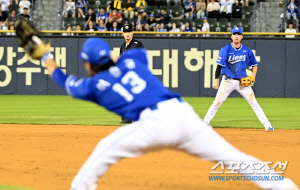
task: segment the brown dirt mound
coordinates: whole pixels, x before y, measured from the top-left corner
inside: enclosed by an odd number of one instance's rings
[[[8,184],[33,188],[41,190],[54,190],[69,189],[71,181],[81,166],[91,153],[100,139],[108,135],[118,127],[108,126],[71,126],[53,125],[49,126],[45,125],[6,125],[0,124],[0,184]],[[221,189],[225,190],[240,189],[258,189],[252,182],[230,181],[208,181],[209,172],[215,163],[204,161],[180,152],[172,150],[166,150],[145,155],[141,157],[133,159],[126,159],[113,166],[100,182],[98,188],[109,190],[115,189],[118,190],[172,190]],[[297,172],[300,171],[300,164],[299,160],[300,154],[300,130],[277,130],[274,132],[265,132],[264,130],[240,129],[216,129],[217,132],[239,149],[264,161],[290,161],[284,176],[293,179],[296,184],[300,187],[300,179]]]

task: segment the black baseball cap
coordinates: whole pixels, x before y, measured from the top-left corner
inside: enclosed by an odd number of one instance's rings
[[[123,32],[132,32],[133,30],[132,25],[130,24],[125,24],[123,27]]]

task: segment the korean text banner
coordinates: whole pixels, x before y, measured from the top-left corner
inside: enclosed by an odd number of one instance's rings
[[[179,93],[184,96],[205,97],[215,97],[216,91],[212,87],[216,66],[216,62],[220,49],[232,41],[221,39],[157,39],[141,38],[140,40],[144,45],[149,55],[149,68],[163,83],[168,88]],[[258,72],[255,85],[253,89],[257,97],[300,97],[300,76],[298,72],[300,68],[299,60],[297,50],[300,45],[300,40],[293,41],[284,39],[280,40],[246,39],[242,43],[251,48],[255,55],[258,62]],[[61,95],[66,94],[63,90],[56,86],[49,76],[47,71],[43,62],[38,60],[33,60],[25,54],[23,48],[19,47],[14,38],[0,38],[0,94],[56,95]],[[85,72],[83,63],[78,60],[78,53],[86,38],[51,38],[52,46],[50,50],[53,54],[56,62],[66,74],[74,74],[83,77],[87,77]],[[125,40],[121,38],[104,38],[112,46],[112,54],[119,55],[120,47]],[[236,92],[230,96],[237,97],[241,96]],[[247,71],[248,75],[252,74],[251,67]]]

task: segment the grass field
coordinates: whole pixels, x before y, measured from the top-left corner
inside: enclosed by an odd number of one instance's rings
[[[2,95],[0,98],[0,123],[5,124],[46,124],[81,125],[120,125],[120,117],[103,109],[95,104],[74,99],[68,96],[38,96],[6,95]],[[211,125],[215,127],[240,128],[263,128],[263,127],[252,110],[244,98],[228,98],[218,111],[216,117],[212,120]],[[259,98],[257,99],[275,129],[300,129],[300,99],[295,98]],[[189,97],[184,99],[192,105],[199,116],[203,118],[205,115],[214,98],[205,98],[207,97],[193,98]]]

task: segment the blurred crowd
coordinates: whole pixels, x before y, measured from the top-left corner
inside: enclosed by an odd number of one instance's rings
[[[31,9],[31,6],[33,2],[32,0],[0,0],[0,30],[14,30],[16,21],[20,19],[24,19],[30,21],[31,21],[31,17],[30,13]],[[15,32],[7,32],[9,33],[4,33],[7,35],[15,35]]]
[[[297,33],[296,29],[295,28],[297,25],[299,28],[299,14],[300,10],[299,3],[294,0],[290,0],[290,1],[287,5],[287,13],[286,11],[287,25],[288,26],[285,30],[285,33]],[[286,35],[287,38],[293,38],[296,36],[294,35]]]
[[[123,24],[128,23],[133,24],[135,31],[149,31],[164,32],[168,31],[173,32],[186,32],[201,31],[210,32],[210,27],[209,22],[211,18],[218,23],[219,18],[227,18],[229,23],[232,18],[242,18],[242,9],[245,7],[254,5],[254,0],[170,0],[111,0],[113,1],[105,0],[65,0],[63,13],[65,20],[64,26],[67,31],[121,31]],[[72,33],[66,33],[62,35],[75,35]],[[87,35],[96,35],[94,32]],[[114,36],[118,34],[110,34]]]
[[[256,0],[64,0],[63,5],[63,10],[62,14],[64,18],[63,24],[66,31],[91,31],[87,34],[73,33],[63,33],[63,35],[97,35],[92,31],[121,31],[124,24],[128,23],[133,25],[135,31],[176,32],[185,32],[187,33],[195,31],[211,32],[220,31],[229,31],[232,27],[237,26],[245,27],[235,20],[239,19],[240,21],[248,19],[243,17],[243,11],[253,6]],[[25,19],[31,21],[31,11],[34,0],[0,0],[0,30],[14,30],[16,21],[20,19]],[[291,33],[297,33],[296,27],[299,27],[299,16],[300,8],[297,0],[290,0],[286,7],[286,16],[287,22],[286,29],[282,32]],[[225,19],[229,24],[232,23],[230,28],[228,27],[223,30],[218,29],[220,21]],[[8,35],[15,35],[14,31],[5,34]],[[287,35],[286,38],[292,38],[296,35]],[[180,34],[170,34],[170,36],[180,36]],[[108,35],[117,36],[116,32]],[[243,28],[246,32],[251,29]],[[165,36],[165,34],[160,34],[160,36]],[[209,36],[207,33],[203,36]]]

